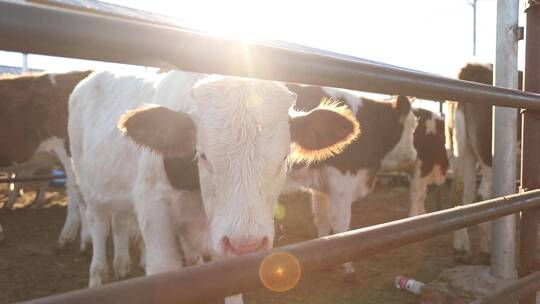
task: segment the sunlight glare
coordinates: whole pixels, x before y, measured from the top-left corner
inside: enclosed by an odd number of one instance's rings
[[[299,281],[301,276],[301,267],[299,261],[292,254],[284,252],[276,252],[270,254],[264,258],[259,268],[259,277],[263,285],[270,290],[277,292],[285,292],[295,287]]]

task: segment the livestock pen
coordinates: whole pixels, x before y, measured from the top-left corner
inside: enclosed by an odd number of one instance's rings
[[[540,288],[533,266],[536,249],[536,215],[540,202],[540,190],[530,190],[538,188],[538,167],[540,152],[540,119],[537,112],[540,108],[540,95],[532,92],[540,92],[540,39],[540,4],[532,0],[527,13],[527,54],[525,76],[525,92],[456,80],[353,57],[275,41],[246,42],[230,40],[198,32],[144,22],[16,2],[0,2],[0,49],[23,52],[155,66],[172,67],[196,72],[213,73],[336,87],[380,93],[409,95],[427,99],[466,100],[474,103],[527,109],[524,113],[522,159],[522,193],[456,208],[352,231],[323,238],[278,248],[269,252],[217,261],[171,273],[160,274],[34,300],[33,303],[115,303],[119,302],[146,303],[151,300],[161,303],[198,303],[262,287],[259,277],[259,266],[266,256],[279,252],[287,252],[296,257],[303,274],[358,259],[482,222],[521,212],[520,277],[504,297],[489,297],[490,303],[506,303],[528,297],[521,303],[534,303],[530,293]],[[208,285],[208,279],[226,274],[229,279]]]

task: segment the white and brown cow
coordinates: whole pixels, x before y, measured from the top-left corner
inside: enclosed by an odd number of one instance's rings
[[[290,173],[288,182],[284,192],[295,190],[298,186],[310,188],[313,215],[319,237],[347,231],[350,227],[351,213],[351,204],[356,200],[364,197],[370,193],[374,187],[376,175],[383,164],[383,159],[387,158],[386,163],[394,166],[405,163],[413,164],[416,159],[417,153],[413,145],[413,133],[416,123],[416,119],[411,110],[411,103],[407,97],[399,97],[393,102],[376,101],[360,97],[351,91],[322,87],[287,84],[288,88],[298,94],[297,109],[312,109],[313,105],[325,99],[340,100],[353,112],[360,125],[361,135],[358,140],[345,148],[342,153],[324,161],[303,166],[297,164]],[[354,267],[349,263],[344,265],[348,280],[354,278]]]
[[[45,152],[54,154],[64,166],[67,176],[68,212],[65,223],[57,243],[61,246],[76,239],[79,227],[78,207],[80,196],[71,168],[71,163],[67,146],[68,98],[77,83],[90,74],[90,71],[56,74],[50,73],[10,76],[0,76],[0,129],[0,168],[26,162],[39,153]]]
[[[93,255],[90,271],[90,286],[100,285],[107,276],[106,241],[112,223],[113,235],[128,235],[124,224],[134,213],[145,244],[146,274],[179,269],[182,265],[177,245],[179,230],[175,213],[182,213],[187,206],[182,201],[193,199],[193,195],[201,195],[207,217],[212,251],[215,257],[230,257],[272,248],[274,236],[273,214],[286,174],[288,160],[309,161],[324,159],[340,151],[359,135],[358,124],[348,109],[331,104],[323,104],[308,113],[291,110],[297,96],[280,83],[269,81],[172,71],[161,75],[121,76],[106,72],[96,73],[80,83],[71,96],[69,107],[69,133],[74,167],[87,208],[86,213],[93,244]],[[129,239],[114,239],[124,251],[128,247]],[[115,267],[125,267],[130,261],[117,261],[122,265],[117,265],[115,244]]]
[[[477,193],[481,200],[490,199],[492,188],[492,156],[491,152],[492,140],[492,106],[469,103],[448,102],[448,117],[446,121],[446,147],[450,155],[454,176],[451,194],[453,203],[469,204],[477,201]],[[458,77],[459,79],[491,85],[493,80],[493,68],[492,64],[469,63],[460,70]],[[468,262],[471,257],[470,243],[467,229],[462,229],[454,232],[454,249],[457,260]],[[485,261],[489,261],[489,249],[490,227],[489,222],[480,224],[481,232],[480,252]],[[477,166],[481,181],[477,191]],[[521,87],[522,81],[521,71],[517,86]]]

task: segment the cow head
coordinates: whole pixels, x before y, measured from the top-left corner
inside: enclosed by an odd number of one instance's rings
[[[279,194],[285,179],[289,161],[312,161],[326,158],[340,151],[359,134],[359,125],[350,111],[334,104],[323,104],[309,112],[296,112],[292,109],[297,96],[283,85],[277,82],[232,77],[208,76],[195,84],[190,93],[197,110],[192,114],[180,113],[161,106],[151,106],[131,111],[123,115],[119,122],[119,128],[140,145],[145,146],[165,156],[197,157],[201,190],[205,211],[208,216],[213,249],[218,255],[231,256],[254,252],[272,247],[274,234],[273,216]]]
[[[398,96],[392,104],[392,114],[395,118],[391,120],[395,125],[393,130],[398,130],[401,132],[392,133],[399,137],[392,141],[387,142],[397,142],[393,148],[386,154],[383,160],[383,167],[388,169],[397,168],[411,164],[416,160],[417,152],[414,146],[414,132],[416,125],[416,118],[411,110],[411,102],[407,96]]]

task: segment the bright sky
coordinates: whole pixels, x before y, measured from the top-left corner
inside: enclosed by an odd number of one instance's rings
[[[339,0],[325,1],[303,0],[109,0],[107,2],[154,12],[178,18],[189,27],[206,29],[223,33],[268,37],[332,51],[442,75],[453,77],[465,62],[472,59],[472,14],[471,0]],[[493,62],[495,57],[496,0],[477,0],[477,60]],[[31,55],[28,60],[29,67],[59,71],[86,68],[110,68],[108,64]],[[0,64],[20,66],[22,60],[20,54],[0,52]],[[519,69],[523,67],[523,53],[521,49]],[[523,12],[524,0],[520,0],[520,11]],[[522,41],[519,48],[523,49]]]

